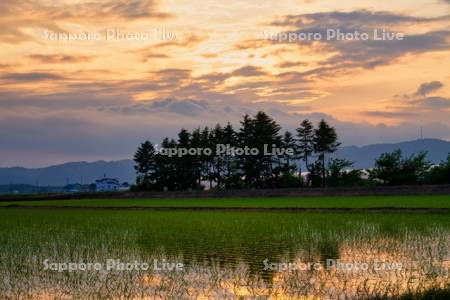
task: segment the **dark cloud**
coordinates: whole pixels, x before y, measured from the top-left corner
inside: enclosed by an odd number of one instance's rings
[[[427,120],[448,120],[448,116],[450,113],[450,98],[439,96],[427,97],[426,95],[431,92],[439,89],[444,85],[439,81],[431,81],[420,85],[415,93],[398,96],[394,100],[397,105],[394,107],[386,107],[386,110],[368,111],[362,113],[365,115],[375,117],[399,119],[408,119],[419,118],[423,123]]]
[[[218,83],[219,82],[223,81],[231,77],[251,77],[268,75],[269,74],[262,70],[262,68],[249,65],[235,69],[234,71],[227,73],[211,73],[200,77],[197,79],[204,80],[205,80]]]
[[[196,78],[196,80],[203,82],[207,82],[211,84],[219,84],[228,79],[232,77],[253,77],[269,75],[269,74],[265,72],[259,67],[248,65],[238,68],[231,72],[225,73],[216,72],[207,74]],[[259,81],[262,82],[262,78],[259,78]],[[248,86],[249,89],[252,86]]]
[[[308,77],[312,74],[317,74],[321,73],[316,69],[314,69],[310,71],[300,72],[295,71],[283,72],[276,75],[279,80],[280,83],[286,85],[297,84],[302,82],[305,83],[309,81]]]
[[[231,74],[229,73],[222,73],[214,72],[216,73],[211,73],[201,76],[197,79],[202,80],[204,80],[213,83],[220,83],[227,79],[231,77]]]
[[[28,107],[29,108],[39,108],[52,111],[71,109],[81,109],[96,108],[103,105],[116,105],[130,103],[131,100],[129,96],[125,94],[121,94],[116,91],[111,91],[107,94],[101,93],[96,90],[92,87],[85,85],[83,90],[77,90],[73,92],[46,94],[36,94],[32,95],[20,91],[0,92],[0,108],[7,108],[11,109]]]
[[[143,60],[154,59],[163,59],[170,58],[167,54],[159,53],[149,53],[145,55],[144,54]]]
[[[51,64],[55,63],[59,64],[64,63],[78,63],[91,61],[93,58],[93,56],[71,55],[47,54],[49,55],[39,54],[34,54],[27,56],[31,59],[42,63],[46,63]]]
[[[382,111],[376,110],[378,111],[368,111],[363,113],[366,114],[366,115],[374,117],[391,118],[398,119],[396,118],[412,117],[417,116],[417,114],[412,112],[394,111]]]
[[[448,41],[450,37],[450,31],[436,31],[423,34],[411,35],[406,35],[404,40],[396,40],[392,41],[386,40],[379,41],[375,40],[359,41],[351,41],[343,43],[339,41],[332,43],[332,47],[340,53],[323,62],[323,64],[332,65],[336,67],[360,67],[370,69],[382,65],[390,64],[402,56],[413,53],[420,53],[432,51],[445,50],[450,49],[450,45]]]
[[[255,76],[259,76],[267,74],[261,70],[262,69],[257,67],[251,66],[245,66],[240,68],[239,68],[231,72],[231,76],[250,77]]]
[[[354,27],[358,26],[363,27],[377,25],[396,24],[408,22],[426,22],[434,19],[397,14],[389,12],[364,10],[356,10],[358,11],[346,12],[339,12],[339,11],[315,13],[298,15],[288,15],[279,20],[272,22],[271,25],[280,26],[288,26],[309,27],[313,24],[325,24],[337,26],[347,26]]]
[[[430,81],[432,82],[423,83],[421,84],[415,93],[415,95],[424,96],[441,88],[444,85],[439,81]]]
[[[116,18],[130,19],[145,18],[166,18],[171,15],[157,11],[157,2],[154,0],[135,0],[129,1],[127,0],[87,2],[77,3],[65,3],[23,0],[25,1],[4,1],[3,8],[12,13],[23,13],[30,10],[34,10],[35,14],[55,20],[60,19],[85,19],[98,20]]]
[[[191,99],[177,99],[167,98],[169,99],[157,100],[149,102],[142,102],[133,104],[125,108],[123,112],[128,113],[140,113],[144,112],[149,113],[149,112],[158,113],[166,112],[171,113],[175,113],[180,115],[191,116],[195,116],[203,112],[207,112],[209,108],[208,102],[204,101],[197,100]]]
[[[277,65],[277,67],[282,68],[288,68],[292,67],[303,66],[307,65],[307,63],[299,61],[297,62],[284,62]]]
[[[420,105],[420,106],[438,110],[443,109],[450,108],[450,98],[440,97],[425,97],[427,98],[420,99],[416,101],[416,104]]]
[[[109,111],[121,114],[130,115],[140,115],[163,114],[173,114],[190,117],[202,115],[210,115],[210,117],[219,113],[223,113],[224,110],[218,107],[218,103],[211,103],[212,101],[189,99],[165,98],[167,99],[161,99],[150,101],[145,101],[131,102],[125,105],[113,106],[109,105],[98,108],[99,111]]]
[[[43,1],[23,0],[19,1],[15,0],[2,0],[0,3],[0,21],[2,25],[0,29],[0,38],[2,43],[8,43],[15,44],[31,40],[35,40],[36,36],[31,35],[27,30],[29,28],[45,28],[54,32],[67,32],[60,27],[60,21],[69,21],[75,23],[83,24],[86,22],[98,23],[111,22],[121,19],[128,21],[132,21],[138,19],[163,19],[171,17],[171,14],[158,11],[158,4],[156,0],[123,0],[91,1],[79,3],[68,3],[68,1]]]
[[[127,89],[130,92],[158,91],[163,98],[165,93],[171,93],[181,88],[190,82],[191,76],[191,70],[187,69],[168,68],[163,70],[155,71],[149,73],[147,78],[129,83],[124,84],[128,86]]]
[[[144,61],[144,62],[151,59],[163,59],[170,58],[170,56],[164,53],[158,52],[157,52],[151,47],[147,47],[145,48],[139,49],[133,52],[140,56],[142,61]]]
[[[61,80],[65,79],[63,76],[51,73],[39,72],[30,72],[28,73],[7,73],[0,76],[0,79],[11,81],[22,82],[43,81],[44,80]]]
[[[270,24],[285,27],[297,27],[297,29],[283,32],[287,34],[292,33],[299,34],[317,33],[323,37],[318,41],[310,40],[303,40],[294,42],[270,40],[271,44],[280,44],[296,46],[302,49],[306,48],[324,54],[335,53],[334,55],[319,62],[321,66],[310,70],[303,75],[315,77],[335,76],[341,72],[348,72],[358,68],[370,69],[396,62],[400,58],[408,54],[422,53],[426,52],[446,50],[450,50],[450,32],[446,26],[443,30],[438,30],[422,33],[405,35],[403,40],[374,40],[374,30],[379,32],[383,29],[389,33],[397,33],[393,28],[415,24],[429,23],[445,21],[450,21],[450,15],[441,17],[429,18],[411,16],[386,12],[374,12],[366,10],[360,10],[351,12],[328,12],[286,16]],[[344,34],[357,32],[368,34],[369,39],[340,40],[334,39],[326,39],[328,29],[338,30]]]
[[[207,110],[209,106],[206,101],[188,100],[181,101],[177,101],[170,99],[163,102],[156,102],[152,103],[152,107],[163,107],[167,108],[169,112],[173,112],[179,114],[195,116],[196,115]]]
[[[250,50],[254,49],[263,48],[267,46],[267,41],[260,39],[252,39],[250,40],[240,41],[239,43],[233,46],[231,50]]]
[[[248,65],[236,69],[231,72],[227,73],[217,73],[219,72],[207,74],[196,78],[203,81],[207,81],[213,83],[218,83],[222,82],[227,79],[233,77],[254,77],[259,76],[270,75],[261,69],[263,68]]]
[[[169,17],[169,14],[156,11],[156,0],[137,0],[127,1],[121,0],[123,1],[112,1],[102,4],[98,4],[94,2],[88,3],[85,8],[87,11],[96,9],[102,13],[107,15],[112,14],[126,19],[147,18],[164,18]]]
[[[405,96],[404,101],[410,110],[421,110],[425,109],[430,110],[434,110],[435,117],[442,113],[446,114],[446,109],[450,108],[450,99],[442,96],[434,96],[430,97],[428,94],[436,91],[442,88],[443,86],[442,82],[438,81],[429,81],[431,82],[422,83],[414,94]]]
[[[178,80],[188,78],[190,77],[191,71],[190,69],[166,68],[168,69],[166,69],[160,70],[150,73],[155,75],[163,80]]]

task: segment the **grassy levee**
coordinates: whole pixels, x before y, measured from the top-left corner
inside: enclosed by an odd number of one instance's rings
[[[189,208],[205,208],[209,207],[214,208],[387,208],[431,208],[435,209],[442,208],[446,209],[450,208],[450,195],[418,195],[416,196],[343,196],[321,197],[267,197],[245,198],[191,198],[157,199],[87,199],[53,200],[25,201],[21,200],[0,202],[0,207],[9,207],[14,206],[21,207],[34,207],[38,206],[47,207],[100,207],[109,208],[144,207]]]

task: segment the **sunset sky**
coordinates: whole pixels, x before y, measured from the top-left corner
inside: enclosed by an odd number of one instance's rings
[[[69,161],[130,158],[137,145],[146,138],[158,144],[163,136],[174,136],[181,127],[192,128],[230,121],[236,125],[244,114],[264,110],[282,124],[284,129],[293,130],[305,117],[315,121],[325,118],[335,126],[344,145],[403,141],[417,138],[422,125],[425,137],[450,140],[450,0],[412,0],[380,1],[282,0],[275,1],[157,0],[113,1],[1,0],[0,8],[0,166],[42,166]],[[266,34],[309,33],[324,33],[328,29],[368,33],[370,40],[318,40],[288,41],[268,39]],[[403,40],[372,40],[374,30],[405,34]],[[110,35],[117,31],[141,37],[124,38]],[[74,40],[55,39],[70,33]],[[88,33],[92,39],[83,39],[83,33]]]

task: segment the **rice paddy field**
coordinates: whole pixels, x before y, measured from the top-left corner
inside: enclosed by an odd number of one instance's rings
[[[446,196],[429,197],[279,198],[255,199],[179,199],[63,200],[1,203],[0,216],[0,299],[393,299],[448,299],[450,279],[450,216],[446,210],[439,212],[412,212],[407,210],[391,212],[296,212],[271,210],[261,211],[207,211],[186,210],[178,211],[89,209],[90,205],[97,207],[143,206],[174,207],[280,207],[355,207],[450,208],[450,199]]]

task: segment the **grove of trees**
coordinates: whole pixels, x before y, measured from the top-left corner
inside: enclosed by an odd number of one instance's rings
[[[391,153],[383,153],[375,162],[375,167],[371,170],[369,179],[379,183],[390,185],[406,185],[429,184],[450,184],[450,152],[447,158],[447,160],[433,166],[426,158],[426,152],[423,151],[409,157],[403,157],[401,150],[396,150]]]
[[[212,128],[205,127],[195,129],[191,132],[182,128],[175,139],[164,138],[160,145],[154,145],[149,141],[143,142],[136,151],[134,158],[137,177],[133,190],[155,191],[172,190],[200,190],[206,187],[220,189],[306,187],[317,186],[347,186],[384,184],[388,185],[432,183],[450,183],[450,156],[438,166],[433,166],[427,161],[425,152],[405,158],[399,150],[392,153],[384,153],[375,162],[375,167],[369,171],[369,177],[363,180],[361,170],[353,170],[351,161],[332,157],[340,145],[335,128],[322,119],[316,126],[306,119],[301,122],[295,132],[281,132],[281,126],[272,118],[264,112],[259,112],[254,116],[245,115],[241,121],[239,128],[235,128],[229,123],[224,126],[219,124]],[[167,149],[207,149],[213,149],[210,153],[201,152],[194,155],[167,155]],[[232,151],[218,154],[216,150],[218,145],[225,145],[230,148],[242,148],[257,149],[255,153],[240,153]],[[291,149],[292,151],[282,151],[266,154],[266,148]],[[307,175],[301,176],[302,172]]]
[[[137,150],[134,156],[135,166],[137,177],[135,189],[140,190],[179,190],[202,189],[206,185],[219,189],[242,188],[262,188],[295,187],[306,185],[326,185],[328,181],[333,182],[337,180],[329,180],[329,176],[340,177],[343,168],[352,165],[348,162],[329,159],[329,155],[335,152],[340,144],[335,128],[331,126],[324,120],[320,121],[316,129],[309,120],[304,120],[297,129],[295,135],[288,131],[281,133],[281,126],[272,118],[263,112],[259,112],[254,116],[245,115],[240,123],[240,127],[236,129],[229,123],[224,126],[218,124],[213,128],[197,128],[191,132],[182,128],[176,139],[164,138],[158,149],[149,141],[143,142]],[[257,149],[259,154],[239,154],[227,153],[218,155],[215,151],[208,155],[197,155],[169,156],[163,153],[163,149],[200,148],[216,149],[217,145],[226,145],[230,147]],[[275,153],[268,156],[265,152],[265,148],[293,149],[291,153]],[[299,174],[303,171],[310,171],[310,175],[304,181]],[[305,170],[300,167],[305,165]]]

